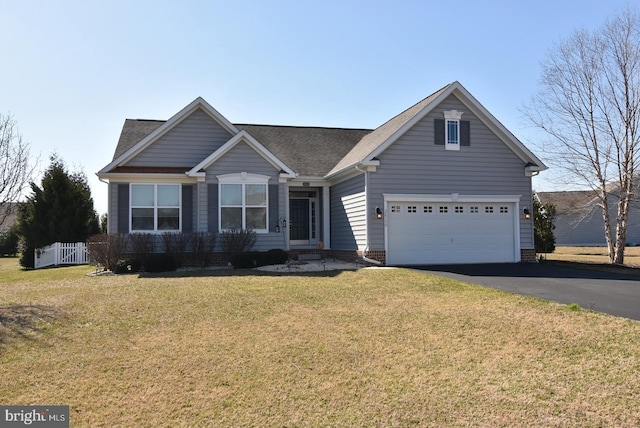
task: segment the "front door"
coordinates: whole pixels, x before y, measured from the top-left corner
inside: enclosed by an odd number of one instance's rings
[[[310,238],[310,199],[290,199],[289,203],[290,205],[290,239],[294,245],[300,245],[309,244]]]

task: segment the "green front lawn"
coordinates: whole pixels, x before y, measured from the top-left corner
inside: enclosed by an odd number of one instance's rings
[[[87,277],[88,266],[21,272],[13,259],[0,259],[0,404],[68,404],[71,410],[71,426],[446,426],[540,426],[549,427],[634,426],[640,424],[640,323],[470,285],[403,269],[379,269],[299,275],[273,275],[251,271],[146,277],[133,276]]]

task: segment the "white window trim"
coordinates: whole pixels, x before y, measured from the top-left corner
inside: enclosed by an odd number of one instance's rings
[[[177,183],[163,182],[158,183],[158,182],[138,182],[129,184],[129,229],[130,233],[146,233],[161,234],[166,232],[175,233],[180,233],[182,230],[182,185]],[[133,222],[132,216],[134,208],[151,208],[148,206],[133,206],[133,185],[154,185],[154,230],[137,230],[133,229]],[[158,208],[177,208],[174,206],[158,206],[158,186],[161,185],[174,186],[178,187],[178,211],[179,225],[177,230],[158,230]]]
[[[264,175],[241,172],[242,173],[226,174],[217,176],[218,182],[218,230],[221,232],[229,230],[227,229],[222,229],[222,223],[221,212],[222,206],[221,202],[222,196],[222,185],[227,184],[242,184],[242,228],[246,230],[246,215],[245,194],[246,184],[260,184],[265,185],[266,191],[266,203],[265,207],[266,211],[266,228],[262,229],[254,229],[255,232],[259,234],[264,234],[269,233],[269,187],[268,183],[271,177]]]
[[[449,111],[444,111],[445,125],[445,149],[459,151],[460,149],[460,141],[461,137],[460,132],[460,120],[463,114],[463,113],[456,110],[451,110]],[[458,130],[458,138],[457,143],[449,143],[449,122],[455,122]]]

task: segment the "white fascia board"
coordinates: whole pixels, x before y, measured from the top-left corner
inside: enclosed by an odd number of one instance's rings
[[[549,169],[545,166],[539,166],[531,165],[525,167],[525,176],[530,177],[534,176],[538,173],[547,169]]]
[[[163,124],[109,164],[98,172],[99,174],[107,172],[113,168],[127,162],[159,138],[166,133],[196,110],[200,108],[208,115],[230,133],[234,135],[239,132],[237,128],[200,96],[193,101],[173,116]]]
[[[298,176],[288,181],[290,186],[299,187],[303,187],[303,183],[309,183],[309,187],[322,187],[330,184],[322,177],[314,176]]]
[[[125,174],[111,173],[113,174],[103,174],[99,176],[102,179],[107,179],[110,183],[125,182],[169,182],[192,183],[196,183],[198,179],[189,177],[184,174],[161,174],[155,173]]]
[[[492,202],[503,203],[518,203],[523,195],[464,195],[455,193],[449,194],[388,194],[384,193],[383,198],[385,203],[390,202],[460,202],[462,203],[467,202],[471,203],[476,202],[480,203],[484,202],[488,203]]]
[[[492,114],[469,92],[457,81],[454,90],[461,102],[471,110],[476,117],[477,117],[496,134],[500,137],[503,142],[522,160],[527,163],[534,163],[537,167],[536,171],[542,171],[547,169],[546,165],[539,159],[512,133]]]
[[[205,169],[215,162],[231,149],[236,146],[239,142],[244,141],[273,166],[288,175],[294,177],[296,176],[295,172],[287,166],[268,150],[246,131],[242,130],[235,135],[221,147],[206,158],[188,172],[186,173],[190,176],[195,176],[203,169]]]
[[[526,163],[532,163],[538,166],[540,171],[546,170],[547,166],[531,152],[527,149],[525,145],[503,125],[469,92],[457,80],[434,99],[421,111],[410,120],[367,156],[363,161],[369,161],[378,156],[383,152],[401,136],[421,120],[450,95],[455,93],[459,100],[473,112],[475,116],[491,129],[518,157]]]
[[[405,133],[414,126],[428,114],[454,91],[456,87],[461,85],[456,81],[440,94],[411,119],[395,132],[384,142],[371,152],[362,162],[368,162],[372,161],[383,152],[392,144]]]
[[[380,166],[380,161],[376,159],[377,160],[370,160],[359,162],[354,163],[345,167],[340,170],[328,175],[323,178],[332,183],[336,183],[360,174],[366,172],[375,172],[378,166]]]
[[[333,185],[354,177],[365,173],[366,168],[358,168],[358,164],[355,164],[325,177],[325,181],[326,181]]]

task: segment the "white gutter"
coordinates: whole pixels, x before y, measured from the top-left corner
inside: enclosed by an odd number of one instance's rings
[[[373,259],[366,257],[366,253],[369,247],[369,242],[368,238],[369,234],[369,228],[368,191],[368,171],[361,169],[360,165],[356,165],[355,168],[360,171],[364,173],[365,177],[365,228],[366,232],[365,237],[365,247],[362,253],[361,257],[363,261],[369,263],[374,264],[380,266],[383,264],[381,261]]]

